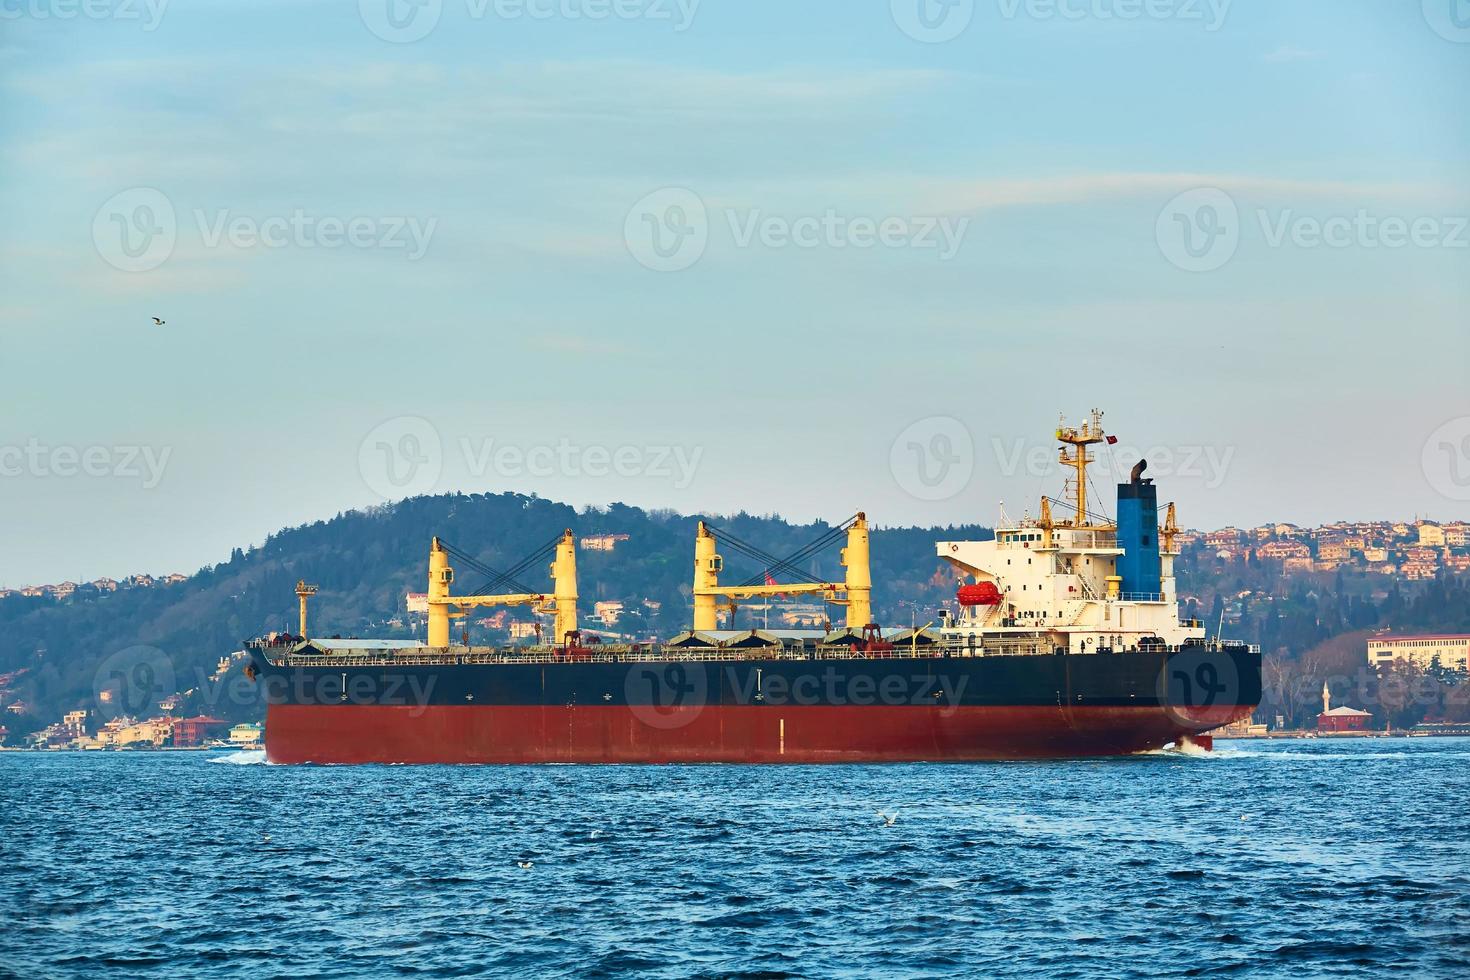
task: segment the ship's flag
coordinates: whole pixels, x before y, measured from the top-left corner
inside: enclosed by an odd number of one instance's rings
[[[1118,441],[1118,437],[1111,435],[1105,436],[1107,445],[1115,445]]]
[[[778,584],[769,571],[764,572],[765,584],[768,586],[773,586]],[[779,593],[776,597],[784,598],[786,597],[786,593]]]

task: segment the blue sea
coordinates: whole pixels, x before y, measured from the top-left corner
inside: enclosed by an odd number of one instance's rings
[[[261,753],[0,754],[0,974],[19,977],[749,976],[1346,976],[1351,975],[1470,976],[1470,739],[1221,742],[1212,756],[1163,752],[1107,761],[820,767],[284,767],[265,764]]]

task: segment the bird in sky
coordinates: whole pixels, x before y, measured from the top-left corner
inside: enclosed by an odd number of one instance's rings
[[[155,325],[164,325],[166,321],[156,316],[155,315],[152,319]]]

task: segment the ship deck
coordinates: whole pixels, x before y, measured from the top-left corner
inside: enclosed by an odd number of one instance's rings
[[[379,646],[318,651],[308,642],[295,648],[262,646],[255,647],[273,664],[284,667],[361,666],[405,666],[516,665],[566,663],[633,663],[781,661],[843,661],[1048,656],[1088,657],[1195,650],[1236,649],[1259,653],[1259,647],[1236,644],[1153,645],[1125,648],[1104,648],[1069,652],[1038,637],[1030,640],[1011,637],[975,645],[957,641],[866,649],[858,645],[766,645],[734,648],[656,645],[644,647],[609,645],[567,649],[560,647],[453,647],[442,649],[421,647],[387,648]]]

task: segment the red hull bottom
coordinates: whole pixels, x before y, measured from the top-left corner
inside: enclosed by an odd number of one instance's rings
[[[1121,707],[898,707],[878,706],[631,708],[624,706],[319,706],[271,705],[268,710],[266,746],[268,761],[280,763],[624,763],[838,763],[944,761],[1105,756],[1155,749],[1180,738],[1224,725],[1251,712],[1249,705],[1202,708]]]

